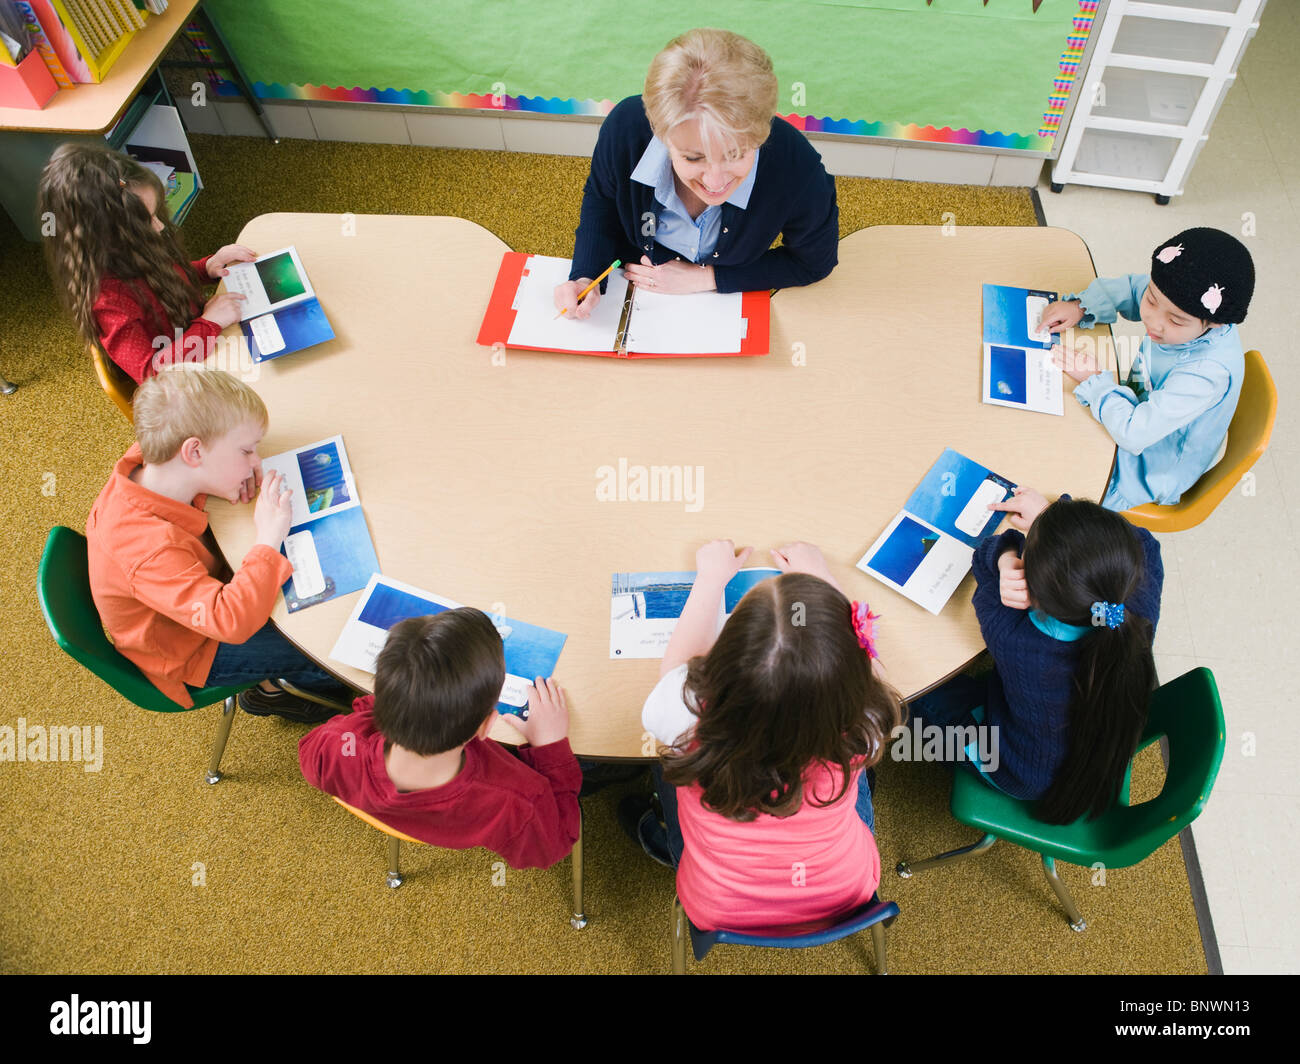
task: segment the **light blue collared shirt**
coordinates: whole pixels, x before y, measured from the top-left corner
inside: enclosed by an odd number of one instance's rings
[[[721,206],[708,205],[698,218],[692,219],[676,192],[671,158],[665,145],[657,137],[651,139],[631,176],[632,180],[654,188],[655,198],[659,206],[652,234],[655,240],[693,263],[702,263],[713,256],[721,231]],[[741,209],[747,208],[757,171],[759,150],[755,150],[753,165],[748,174],[725,201]]]

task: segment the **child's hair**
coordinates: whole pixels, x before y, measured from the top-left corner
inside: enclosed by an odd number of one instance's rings
[[[194,436],[208,444],[252,419],[259,421],[264,429],[268,423],[268,413],[263,401],[248,385],[226,372],[207,368],[200,364],[181,364],[165,367],[137,387],[133,400],[134,427],[145,464],[163,463],[175,456],[186,439]]]
[[[1151,648],[1152,624],[1132,611],[1131,601],[1145,579],[1145,554],[1136,533],[1122,516],[1087,500],[1060,499],[1042,512],[1030,527],[1023,553],[1026,584],[1038,609],[1067,624],[1093,628],[1082,638],[1069,711],[1069,743],[1067,755],[1036,813],[1047,823],[1068,824],[1086,814],[1093,819],[1112,806],[1143,730],[1156,677]],[[1104,624],[1095,603],[1126,604],[1122,622],[1113,629]]]
[[[874,674],[868,652],[858,644],[849,601],[829,583],[808,574],[791,573],[757,584],[739,603],[709,652],[690,661],[684,688],[699,709],[691,747],[665,754],[664,776],[671,784],[684,785],[699,781],[704,806],[735,821],[751,821],[760,813],[789,817],[803,806],[805,774],[813,761],[840,768],[840,793],[812,796],[814,803],[827,806],[844,796],[858,762],[876,763],[888,736],[903,717],[898,694]]]
[[[67,143],[55,150],[43,172],[39,187],[38,212],[52,215],[53,233],[46,238],[46,256],[57,294],[88,344],[99,341],[93,308],[104,274],[145,285],[155,293],[169,320],[157,323],[160,329],[187,327],[203,297],[202,286],[208,282],[194,271],[184,251],[179,233],[168,215],[164,188],[155,173],[128,157],[103,146]],[[136,193],[145,188],[153,189],[157,204],[156,218],[164,225],[161,233],[154,231],[150,212]]]
[[[437,614],[404,620],[393,627],[377,660],[373,714],[376,726],[387,740],[423,757],[438,754],[469,742],[495,707],[506,675],[503,640],[488,616],[478,609],[463,607]]]

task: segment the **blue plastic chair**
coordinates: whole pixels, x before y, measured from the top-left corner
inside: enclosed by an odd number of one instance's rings
[[[867,928],[871,930],[878,974],[887,974],[886,943],[885,929],[897,918],[900,910],[895,902],[883,903],[876,894],[871,900],[829,928],[813,932],[789,933],[778,928],[761,931],[739,932],[724,930],[701,931],[690,922],[678,898],[674,896],[673,911],[673,974],[686,974],[686,941],[688,934],[696,961],[701,961],[716,944],[728,944],[781,948],[804,948],[828,944],[853,935]]]

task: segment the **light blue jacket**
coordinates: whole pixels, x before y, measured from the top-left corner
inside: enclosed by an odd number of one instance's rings
[[[1117,383],[1114,373],[1098,373],[1078,385],[1073,394],[1109,432],[1118,446],[1115,470],[1103,505],[1118,511],[1147,502],[1172,504],[1211,467],[1224,441],[1239,398],[1244,371],[1244,351],[1236,325],[1218,325],[1188,344],[1160,345],[1145,336],[1125,386]],[[1140,320],[1139,306],[1149,281],[1148,275],[1131,275],[1096,280],[1082,293],[1063,297],[1079,300],[1084,312],[1081,327],[1114,322],[1119,314],[1129,320]]]

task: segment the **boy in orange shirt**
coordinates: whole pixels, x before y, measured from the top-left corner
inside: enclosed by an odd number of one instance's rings
[[[277,715],[297,722],[317,723],[340,711],[292,697],[267,679],[281,678],[347,704],[352,693],[288,642],[268,621],[276,596],[293,569],[278,550],[291,524],[290,492],[273,472],[263,484],[257,447],[268,425],[267,409],[254,391],[231,375],[199,366],[178,366],[161,372],[138,387],[133,404],[137,441],[119,462],[93,506],[86,525],[91,591],[102,621],[117,650],[136,664],[161,692],[182,706],[194,705],[190,688],[247,683],[251,689],[238,697],[241,708],[254,715]],[[239,570],[231,575],[211,539],[204,507],[209,494],[237,503],[256,498],[253,517],[258,537]]]

